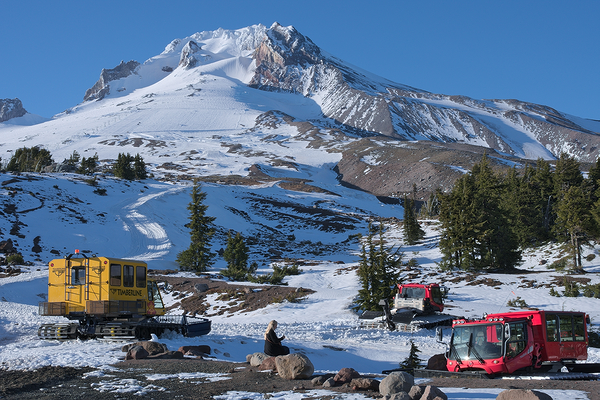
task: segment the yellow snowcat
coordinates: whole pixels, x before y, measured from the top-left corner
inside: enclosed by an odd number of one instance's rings
[[[191,317],[184,315],[165,315],[164,304],[157,283],[147,277],[147,264],[141,261],[94,256],[90,257],[76,250],[74,254],[70,254],[63,259],[54,259],[49,264],[48,301],[39,303],[39,314],[43,316],[63,316],[72,322],[42,324],[38,330],[39,339],[56,339],[63,340],[80,338],[117,339],[150,339],[152,334],[159,336],[167,331],[174,331],[190,337],[208,334],[211,329],[211,321],[205,318]]]

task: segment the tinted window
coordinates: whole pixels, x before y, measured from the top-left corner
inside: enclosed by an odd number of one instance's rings
[[[547,340],[550,342],[554,342],[558,341],[558,319],[557,315],[553,314],[547,314],[546,317],[546,328]]]
[[[113,286],[121,286],[121,266],[118,264],[111,264],[110,271],[110,285]]]
[[[136,287],[142,288],[146,287],[146,268],[142,266],[137,266],[136,269]]]
[[[131,265],[124,265],[123,268],[123,286],[128,287],[133,287],[134,285],[134,267]]]
[[[85,284],[85,267],[75,267],[77,268],[72,268],[71,275],[71,284],[76,285],[77,285]]]

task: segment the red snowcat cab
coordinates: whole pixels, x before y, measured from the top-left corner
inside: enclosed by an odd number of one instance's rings
[[[588,372],[585,368],[586,364],[575,364],[575,360],[586,360],[588,343],[587,324],[589,324],[589,316],[582,312],[550,311],[521,311],[486,315],[483,319],[458,319],[453,321],[451,338],[447,355],[447,370],[453,372],[479,371],[488,375],[509,374],[526,368],[557,372],[564,365],[571,371]]]

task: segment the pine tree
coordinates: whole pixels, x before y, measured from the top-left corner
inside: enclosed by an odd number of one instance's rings
[[[147,175],[146,165],[142,157],[137,153],[133,160],[133,168],[135,179],[140,180],[147,179],[148,173]]]
[[[39,147],[35,146],[30,148],[25,147],[17,149],[9,161],[6,167],[6,171],[19,172],[42,172],[45,167],[51,165],[53,161],[50,151]]]
[[[95,171],[97,167],[98,157],[97,153],[92,157],[88,157],[90,158],[83,157],[81,160],[81,164],[79,168],[77,169],[77,173],[78,173],[86,175],[92,175]]]
[[[398,248],[386,248],[383,236],[384,232],[382,223],[378,228],[379,234],[378,243],[374,243],[375,229],[371,223],[369,223],[369,233],[362,247],[359,265],[357,273],[361,287],[356,300],[357,308],[364,310],[380,310],[379,301],[393,297],[396,285],[399,281],[401,267],[403,255]]]
[[[425,233],[418,222],[415,207],[415,203],[413,199],[408,199],[405,195],[404,202],[404,214],[403,235],[405,242],[409,245],[414,245],[425,236]]]
[[[421,363],[422,361],[417,354],[421,352],[413,341],[414,340],[410,340],[411,347],[410,348],[408,357],[400,363],[400,367],[404,369],[416,369],[421,368]]]
[[[215,234],[215,229],[212,225],[215,218],[206,215],[207,206],[202,203],[206,197],[205,193],[201,191],[201,186],[199,182],[195,180],[191,195],[192,199],[187,208],[190,212],[190,222],[186,225],[190,230],[191,242],[189,248],[181,252],[177,256],[177,260],[182,270],[191,270],[199,272],[205,272],[212,264],[215,254],[210,251],[210,238]]]
[[[564,193],[557,206],[557,219],[555,227],[558,237],[566,240],[573,259],[573,268],[578,271],[582,266],[582,246],[588,243],[594,230],[594,222],[592,213],[590,209],[590,202],[586,199],[580,186],[570,186]]]
[[[223,257],[227,263],[227,269],[221,272],[223,275],[235,281],[248,279],[254,271],[248,268],[249,249],[245,243],[243,236],[239,232],[233,237],[230,232],[228,232],[227,245],[225,251],[224,249]],[[255,269],[253,263],[252,267]]]
[[[115,177],[124,179],[129,180],[135,180],[135,174],[131,164],[132,160],[133,162],[133,158],[128,152],[127,154],[119,153],[115,164],[113,167],[113,173]]]

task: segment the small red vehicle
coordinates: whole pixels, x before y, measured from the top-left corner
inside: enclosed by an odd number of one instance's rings
[[[397,284],[398,292],[394,299],[394,305],[393,309],[399,310],[409,308],[414,310],[420,314],[431,314],[435,312],[442,312],[444,308],[442,293],[442,288],[437,284],[424,284],[411,283],[407,284]]]
[[[575,360],[587,360],[588,339],[587,326],[590,322],[589,316],[582,312],[550,311],[521,311],[485,315],[484,319],[458,319],[453,321],[451,338],[448,351],[446,355],[448,372],[480,371],[488,375],[509,374],[526,368],[556,370],[555,366],[582,365],[575,364]]]

